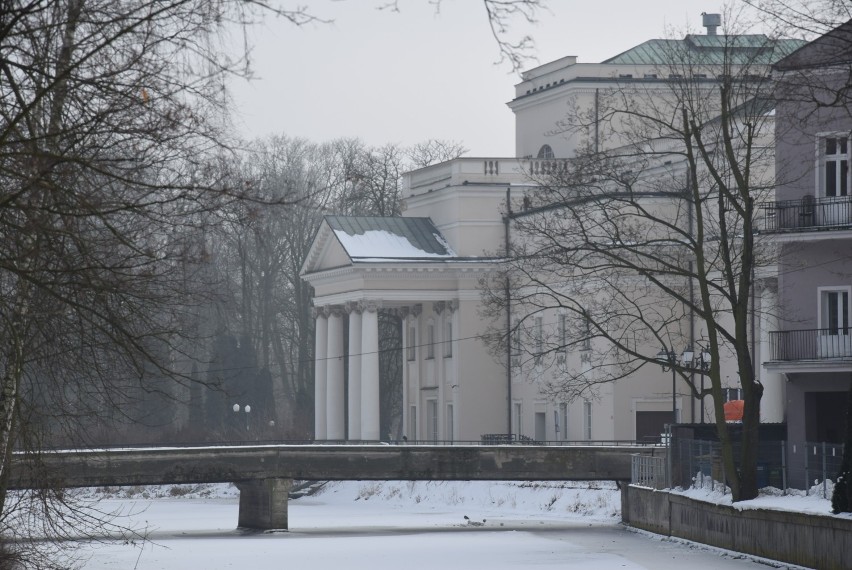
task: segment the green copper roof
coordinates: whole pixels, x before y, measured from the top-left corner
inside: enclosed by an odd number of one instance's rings
[[[657,39],[647,41],[624,52],[602,62],[606,64],[650,65],[680,65],[688,63],[702,65],[722,65],[726,63],[736,65],[752,64],[769,65],[791,53],[805,44],[805,40],[789,39],[773,40],[762,34],[753,35],[688,35],[682,40],[673,40]]]

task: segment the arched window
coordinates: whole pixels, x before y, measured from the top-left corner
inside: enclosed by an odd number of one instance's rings
[[[549,144],[544,144],[539,150],[537,156],[538,159],[554,159],[554,154],[552,149]]]

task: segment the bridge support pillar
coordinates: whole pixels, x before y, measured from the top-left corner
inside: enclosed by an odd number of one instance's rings
[[[288,530],[288,496],[292,483],[292,479],[272,479],[254,480],[235,483],[240,492],[238,527],[262,530]]]

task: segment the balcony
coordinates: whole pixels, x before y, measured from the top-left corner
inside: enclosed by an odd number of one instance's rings
[[[796,232],[805,232],[838,229],[849,229],[852,225],[852,197],[848,196],[836,197],[828,197],[816,199],[808,195],[799,200],[780,201],[761,207],[764,211],[764,231],[771,233]]]
[[[852,328],[844,329],[824,329],[777,331],[769,333],[770,339],[771,359],[777,362],[806,361],[825,361],[852,360]]]

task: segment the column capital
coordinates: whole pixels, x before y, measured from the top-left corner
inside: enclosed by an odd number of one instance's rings
[[[359,303],[359,307],[362,312],[368,312],[372,313],[376,312],[380,309],[382,305],[381,301],[377,300],[361,300]]]
[[[324,308],[327,317],[341,317],[344,312],[344,307],[341,305],[326,305]]]
[[[459,303],[457,299],[452,299],[447,302],[447,308],[450,313],[453,313],[458,309]]]
[[[362,310],[361,302],[351,301],[347,301],[344,305],[344,309],[347,314],[357,313],[360,314]]]
[[[443,301],[438,301],[434,303],[433,304],[433,310],[436,314],[440,315],[446,307],[447,302]]]
[[[422,304],[416,304],[411,307],[411,315],[414,317],[418,317],[422,312]]]

